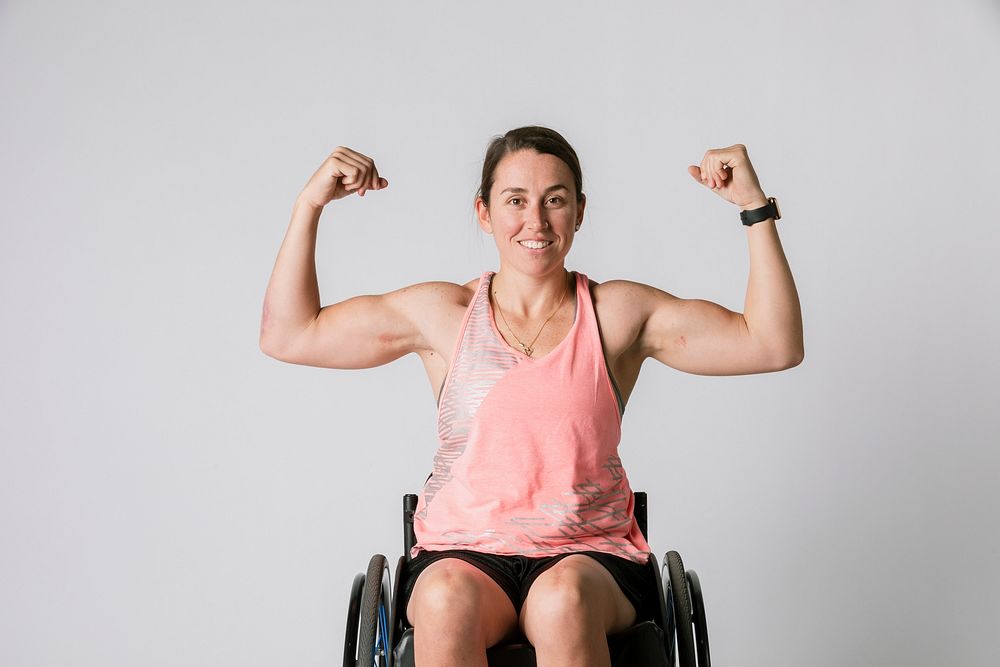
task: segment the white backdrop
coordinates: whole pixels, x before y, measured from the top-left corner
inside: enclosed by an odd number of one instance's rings
[[[634,488],[649,492],[649,539],[658,556],[676,548],[703,581],[714,661],[721,666],[991,665],[1000,660],[998,390],[997,155],[1000,150],[1000,7],[996,2],[676,3],[501,3],[27,2],[0,3],[0,254],[0,406],[0,664],[9,665],[340,665],[350,583],[374,552],[401,556],[401,495],[420,490],[435,451],[434,394],[416,354],[370,371],[327,370],[281,363],[262,354],[257,342],[263,294],[298,191],[333,147],[347,145],[373,157],[390,188],[331,203],[320,222],[317,265],[323,305],[427,280],[465,282],[498,265],[494,242],[475,227],[472,203],[489,138],[524,123],[553,126],[575,146],[583,165],[588,217],[566,264],[598,281],[627,278],[742,311],[749,265],[746,235],[735,208],[694,182],[685,170],[709,149],[745,143],[764,189],[782,203],[779,232],[802,301],[806,357],[788,372],[726,377],[695,376],[648,360],[625,413],[621,454]]]

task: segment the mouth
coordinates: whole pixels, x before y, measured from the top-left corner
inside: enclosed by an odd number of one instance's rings
[[[518,242],[521,246],[527,249],[532,250],[541,250],[546,248],[552,245],[554,243],[551,241],[539,241],[523,240]]]

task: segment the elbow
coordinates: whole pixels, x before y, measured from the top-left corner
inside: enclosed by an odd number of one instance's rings
[[[779,370],[784,370],[795,367],[802,363],[804,356],[804,348],[800,348],[786,355],[785,356],[785,360]]]
[[[258,345],[262,353],[271,358],[280,359],[278,355],[280,350],[282,337],[282,332],[276,328],[275,323],[271,316],[270,310],[267,299],[265,299],[259,330],[259,338]]]
[[[770,372],[786,370],[800,365],[804,357],[804,350],[801,346],[795,347],[782,346],[771,350],[767,357]]]
[[[261,336],[259,339],[259,348],[262,353],[267,356],[275,359],[280,360],[278,349],[271,340]]]

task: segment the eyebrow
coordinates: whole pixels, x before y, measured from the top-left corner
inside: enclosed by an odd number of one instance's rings
[[[519,193],[525,193],[528,191],[524,188],[520,187],[508,187],[500,192],[501,195],[506,192]],[[569,191],[566,185],[560,184],[556,184],[548,187],[544,192],[548,192],[556,190],[562,190]]]

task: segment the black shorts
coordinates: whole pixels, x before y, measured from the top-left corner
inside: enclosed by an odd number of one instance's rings
[[[570,552],[547,557],[530,557],[519,555],[503,555],[467,550],[456,549],[440,551],[422,551],[407,564],[407,576],[399,609],[404,613],[413,588],[420,573],[430,564],[443,558],[454,557],[470,563],[493,578],[510,598],[518,617],[529,589],[535,578],[563,557],[580,553],[594,558],[610,572],[620,588],[637,612],[636,623],[652,619],[658,614],[660,595],[650,563],[640,564],[613,554],[594,551]]]

